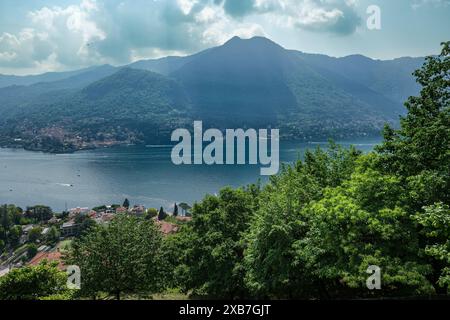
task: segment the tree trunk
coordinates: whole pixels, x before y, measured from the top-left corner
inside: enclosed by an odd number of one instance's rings
[[[120,294],[121,294],[119,290],[117,293],[116,291],[116,300],[120,300]]]

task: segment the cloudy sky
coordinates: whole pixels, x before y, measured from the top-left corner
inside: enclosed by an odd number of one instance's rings
[[[32,74],[50,71],[60,71],[107,63],[118,65],[145,58],[154,58],[170,55],[186,55],[213,46],[219,45],[235,35],[246,38],[257,35],[265,36],[287,48],[316,53],[323,53],[334,56],[341,56],[359,53],[373,58],[388,59],[403,56],[420,56],[438,53],[440,41],[450,40],[450,0],[32,0],[0,0],[0,74]],[[367,8],[376,4],[381,10],[381,30],[369,30],[367,26]]]

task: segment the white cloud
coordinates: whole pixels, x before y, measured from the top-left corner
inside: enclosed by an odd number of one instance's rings
[[[357,4],[357,0],[256,0],[255,4],[255,8],[260,11],[271,15],[271,20],[277,22],[277,24],[287,27],[295,27],[306,30],[321,31],[344,34],[349,34],[354,32],[360,21],[355,9]]]
[[[198,2],[197,0],[177,0],[177,2],[180,8],[185,15],[189,15],[191,12],[191,11],[193,8]]]
[[[36,72],[70,69],[102,63],[121,64],[140,58],[158,57],[165,53],[185,54],[223,43],[235,35],[247,38],[257,35],[266,35],[262,21],[274,21],[280,26],[287,28],[295,27],[306,30],[332,32],[346,34],[353,32],[358,19],[354,12],[355,0],[250,0],[226,5],[226,0],[87,0],[78,0],[78,3],[66,6],[43,7],[28,13],[29,20],[25,22],[23,28],[15,33],[0,33],[0,70],[13,69],[32,70]]]
[[[98,28],[95,22],[92,18],[92,14],[98,10],[95,0],[84,0],[78,5],[72,5],[65,8],[57,7],[44,7],[38,10],[29,12],[30,27],[24,28],[15,35],[4,33],[0,36],[0,66],[7,67],[18,67],[26,69],[36,69],[36,71],[48,71],[55,70],[63,66],[70,67],[76,67],[98,62],[100,57],[88,47],[92,41],[100,41],[106,39],[106,34]]]
[[[412,7],[413,9],[417,9],[424,6],[429,5],[431,5],[437,7],[446,6],[450,6],[450,0],[416,0],[412,1]]]

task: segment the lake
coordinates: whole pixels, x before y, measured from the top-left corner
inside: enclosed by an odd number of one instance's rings
[[[126,197],[133,204],[142,204],[148,207],[163,207],[170,209],[174,203],[186,202],[190,204],[203,198],[206,193],[213,194],[225,186],[237,187],[256,182],[260,177],[263,182],[268,178],[260,176],[260,165],[233,165],[211,166],[204,165],[178,166],[171,164],[171,146],[126,146],[104,149],[83,151],[72,154],[48,154],[17,149],[0,149],[0,203],[16,204],[22,207],[39,204],[49,205],[56,211],[61,211],[66,208],[81,207],[93,207],[104,204],[122,203]],[[285,163],[291,163],[303,155],[306,149],[313,149],[320,145],[326,147],[326,143],[280,142],[280,160]],[[371,151],[380,140],[369,139],[340,142],[345,147],[352,145],[365,152]]]

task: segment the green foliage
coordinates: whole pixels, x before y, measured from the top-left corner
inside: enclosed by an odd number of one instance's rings
[[[8,236],[9,243],[14,247],[18,245],[19,243],[20,238],[22,234],[22,228],[19,226],[17,225],[10,228]]]
[[[53,244],[57,242],[59,240],[60,236],[60,231],[54,226],[52,226],[49,231],[47,235],[46,236],[46,240],[51,243]]]
[[[428,256],[432,257],[438,273],[437,283],[439,286],[447,289],[447,293],[450,293],[450,206],[440,203],[431,206],[425,207],[425,210],[416,214],[412,217],[424,228],[421,231],[427,239],[427,244],[425,248],[425,252]]]
[[[106,292],[120,299],[121,293],[156,292],[162,285],[160,256],[161,244],[161,234],[153,221],[143,220],[133,217],[119,214],[108,226],[97,226],[90,229],[81,239],[74,241],[68,258],[69,263],[79,266],[81,270],[82,282],[81,294],[85,296],[95,296],[101,292]]]
[[[18,269],[14,269],[4,276],[0,278],[0,300],[36,300],[45,297],[57,294],[64,294],[68,290],[66,286],[67,277],[65,273],[58,270],[55,264],[47,264],[45,262],[35,267],[25,267]]]
[[[384,143],[377,149],[380,153],[379,166],[386,172],[398,175],[405,179],[411,194],[411,203],[416,210],[420,210],[422,206],[429,205],[442,201],[448,204],[450,200],[450,180],[449,176],[450,166],[450,42],[445,42],[443,46],[441,55],[434,57],[428,57],[423,67],[415,72],[416,80],[423,86],[419,96],[409,98],[405,105],[408,110],[407,116],[401,119],[401,129],[395,130],[386,126],[384,133]]]
[[[383,206],[383,208],[366,210],[364,204],[352,196],[351,186],[344,185],[344,187],[327,190],[324,197],[320,201],[311,203],[303,212],[308,227],[305,236],[293,243],[297,253],[296,264],[304,268],[304,272],[319,282],[321,288],[328,296],[341,297],[348,293],[349,297],[370,295],[365,285],[367,277],[366,270],[370,264],[382,267],[383,296],[394,295],[423,294],[433,292],[432,288],[425,276],[429,271],[429,267],[417,260],[418,242],[408,215],[404,210],[398,207]],[[348,184],[352,184],[354,180],[350,180]],[[398,247],[404,248],[399,252]]]
[[[158,220],[161,221],[165,219],[166,219],[167,215],[167,213],[165,212],[163,207],[161,207],[158,214]]]
[[[95,211],[98,212],[99,212],[107,210],[107,206],[105,205],[100,205],[102,206],[98,206],[91,209]]]
[[[314,177],[320,187],[334,187],[340,185],[341,182],[349,177],[353,171],[355,166],[355,162],[362,153],[352,146],[347,150],[336,144],[331,139],[326,150],[318,148],[314,151],[306,150],[304,162],[297,162],[297,167],[305,167],[303,168],[297,168],[297,170],[303,170],[304,173]]]
[[[5,205],[0,205],[0,255],[2,254],[4,249],[7,248],[13,249],[20,244],[20,238],[22,235],[22,229],[20,225],[22,224],[24,217],[23,219],[22,209],[13,205]]]
[[[249,190],[224,188],[217,196],[208,196],[200,203],[193,205],[193,220],[188,229],[183,234],[190,240],[182,242],[186,245],[185,252],[185,262],[181,269],[186,269],[183,273],[189,275],[187,287],[193,289],[195,295],[219,298],[241,298],[247,295],[244,280],[245,271],[242,260],[245,244],[242,239],[243,235],[249,227],[249,223],[255,209],[255,197]]]
[[[174,288],[180,288],[186,294],[190,289],[189,285],[190,273],[190,269],[187,264],[189,252],[191,245],[191,240],[193,237],[190,226],[184,225],[178,233],[166,236],[163,241],[161,252],[161,262],[164,264],[162,268],[166,271],[162,275],[165,288],[169,289]]]
[[[90,231],[88,230],[96,225],[96,222],[91,218],[87,216],[83,215],[78,215],[75,219],[75,223],[79,224],[81,225],[79,231],[80,229],[80,234],[85,234],[83,233]]]
[[[125,199],[122,206],[123,206],[123,207],[128,209],[130,207],[130,203],[128,199]]]
[[[251,224],[247,237],[247,249],[245,253],[245,258],[247,270],[246,283],[255,296],[285,298],[307,296],[311,292],[313,284],[309,277],[301,275],[301,270],[295,261],[296,250],[293,246],[295,241],[304,237],[307,230],[306,220],[301,216],[302,209],[311,201],[319,199],[322,195],[322,188],[328,185],[335,185],[348,176],[355,164],[358,154],[354,149],[345,150],[331,143],[329,151],[319,149],[306,155],[304,162],[298,161],[294,167],[284,167],[280,175],[271,179],[271,183],[265,187],[259,198],[260,207]]]
[[[175,203],[174,207],[173,216],[176,216],[174,217],[178,216],[178,205]]]
[[[47,206],[39,205],[32,207],[28,207],[25,213],[25,217],[33,220],[36,222],[44,222],[50,220],[53,216],[53,212],[51,208]]]
[[[42,228],[40,227],[35,227],[29,231],[28,238],[29,242],[35,243],[36,242],[41,238]]]
[[[188,204],[183,202],[184,203],[180,203],[179,205],[180,209],[181,207],[182,213],[183,214],[187,216],[190,215],[189,210],[192,209]]]
[[[68,290],[64,292],[43,297],[40,297],[39,300],[46,301],[61,301],[72,300],[76,299],[77,295],[76,291],[72,290]]]
[[[30,260],[31,259],[38,253],[38,247],[34,244],[29,244],[27,247],[27,256]]]
[[[147,218],[145,219],[151,219],[157,216],[158,216],[158,210],[154,208],[149,208],[146,213],[145,217]]]
[[[5,232],[10,229],[9,228],[12,222],[11,219],[11,217],[8,211],[7,206],[8,205],[4,205],[0,207],[0,211],[1,225],[3,227],[3,231]]]

